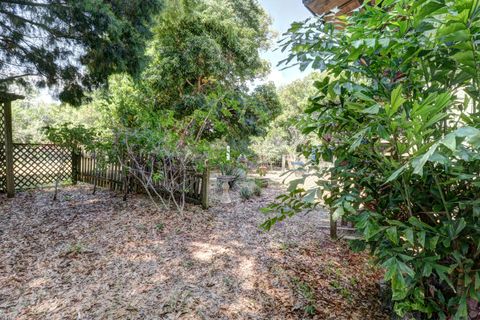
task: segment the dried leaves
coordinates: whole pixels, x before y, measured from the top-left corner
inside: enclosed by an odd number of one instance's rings
[[[323,319],[328,314],[336,319],[354,319],[368,316],[372,319],[383,319],[378,311],[379,305],[373,295],[378,274],[369,270],[365,257],[351,254],[343,247],[326,242],[319,226],[322,222],[318,215],[299,216],[278,226],[270,234],[259,230],[258,226],[264,218],[257,210],[268,203],[279,191],[276,186],[266,189],[263,196],[243,203],[234,195],[235,203],[228,206],[215,205],[208,212],[192,206],[181,216],[168,212],[158,212],[148,199],[135,195],[125,203],[120,197],[104,190],[92,196],[88,186],[62,188],[57,202],[52,201],[52,190],[21,193],[14,199],[0,198],[0,318],[31,319],[57,318],[80,319],[105,318],[156,319],[297,319],[308,317]],[[331,287],[334,280],[351,291],[351,298],[344,297],[341,290]],[[359,278],[356,285],[350,284],[352,274]],[[310,304],[314,306],[310,315],[304,309]],[[325,270],[332,262],[331,273]],[[342,275],[338,277],[335,270],[341,270]]]

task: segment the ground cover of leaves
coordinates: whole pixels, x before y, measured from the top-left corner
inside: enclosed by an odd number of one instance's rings
[[[323,222],[321,213],[299,216],[279,225],[268,234],[257,227],[264,218],[258,209],[264,206],[280,191],[279,186],[271,186],[260,196],[243,203],[235,196],[235,203],[228,205],[215,204],[207,212],[191,205],[183,215],[157,210],[147,198],[133,195],[124,203],[121,196],[108,191],[99,191],[93,196],[89,186],[63,187],[56,202],[52,201],[52,189],[19,193],[15,199],[8,199],[0,194],[0,319],[387,319],[380,306],[377,284],[382,275],[371,266],[366,256],[349,252],[345,244],[330,242],[320,226]]]

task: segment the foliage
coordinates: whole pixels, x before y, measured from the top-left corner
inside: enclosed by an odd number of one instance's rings
[[[170,0],[158,24],[154,30],[155,36],[150,51],[153,61],[146,75],[158,98],[158,107],[169,108],[174,108],[178,114],[188,114],[203,102],[204,92],[213,91],[219,86],[225,89],[235,89],[246,80],[252,80],[268,70],[264,61],[260,59],[258,49],[266,47],[269,33],[269,21],[268,17],[261,7],[254,1],[249,0],[233,1],[212,1]]]
[[[153,108],[159,112],[172,111],[177,119],[190,119],[194,122],[209,117],[204,132],[205,138],[212,141],[221,138],[225,139],[230,144],[239,144],[249,136],[264,134],[263,128],[278,114],[280,108],[274,84],[261,85],[249,93],[246,83],[268,72],[268,65],[260,58],[259,50],[267,47],[270,21],[267,15],[256,1],[249,0],[235,1],[208,1],[172,0],[167,2],[167,6],[154,30],[154,38],[149,51],[152,60],[144,74],[144,83],[145,95],[154,101]],[[212,96],[216,94],[216,104],[214,109],[209,102]],[[198,125],[193,124],[194,129],[198,129]]]
[[[91,105],[87,105],[80,107],[74,107],[62,104],[48,104],[26,99],[28,100],[15,101],[12,105],[13,123],[13,138],[14,142],[23,143],[44,143],[48,142],[45,132],[42,128],[49,127],[58,127],[68,122],[74,126],[83,125],[89,129],[93,128],[97,131],[102,131],[103,124],[101,120],[101,113]]]
[[[29,79],[36,78],[36,84],[41,87],[59,85],[63,90],[59,96],[62,100],[78,104],[83,96],[83,91],[94,85],[105,82],[109,74],[120,72],[138,73],[142,66],[145,39],[150,35],[149,27],[152,15],[160,11],[161,5],[159,0],[126,1],[122,0],[104,1],[91,0],[69,1],[62,0],[32,1],[10,0],[12,1],[0,1],[0,85],[4,90],[12,83],[26,85]]]
[[[315,90],[313,86],[314,81],[321,78],[320,74],[314,72],[305,78],[295,81],[283,87],[278,89],[278,93],[281,109],[280,113],[270,124],[266,135],[252,138],[251,148],[261,162],[267,162],[279,159],[284,155],[289,155],[291,159],[296,155],[298,147],[314,137],[303,135],[301,129],[303,125],[304,112],[308,104],[309,98],[314,94]]]
[[[251,188],[247,186],[245,186],[240,189],[240,193],[239,193],[242,200],[244,201],[248,200],[253,196],[253,192]]]
[[[255,185],[261,188],[267,188],[269,183],[268,184],[268,179],[261,178],[259,179],[260,178],[255,178],[254,183],[255,181]]]
[[[478,113],[480,53],[477,49],[480,33],[479,2],[471,0],[454,1],[432,0],[410,1],[388,0],[377,6],[367,5],[350,17],[330,18],[325,22],[323,17],[292,25],[290,33],[284,40],[284,46],[292,49],[287,62],[296,61],[303,69],[310,65],[326,73],[324,80],[314,83],[317,90],[306,113],[311,117],[304,133],[315,132],[324,142],[316,148],[316,159],[334,160],[334,166],[321,171],[313,160],[308,169],[318,178],[318,188],[305,191],[301,186],[308,174],[293,181],[288,194],[282,195],[267,211],[274,211],[278,214],[263,224],[265,228],[302,210],[317,207],[321,195],[335,217],[347,216],[362,233],[364,240],[351,243],[358,249],[369,247],[380,265],[386,269],[385,277],[391,284],[396,313],[401,315],[413,311],[422,312],[426,317],[466,319],[480,299],[480,186],[478,178],[480,173],[480,134]]]
[[[73,149],[73,151],[79,153],[83,147],[88,150],[93,150],[99,146],[96,143],[97,134],[94,129],[88,128],[82,125],[74,125],[70,123],[65,123],[61,125],[56,127],[45,127],[44,130],[47,137],[49,141],[58,145]]]
[[[252,190],[253,195],[257,196],[261,196],[262,192],[261,186],[260,188],[258,185],[255,185]]]

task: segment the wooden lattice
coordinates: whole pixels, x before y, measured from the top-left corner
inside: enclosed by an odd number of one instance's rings
[[[72,176],[72,155],[70,150],[56,145],[22,144],[14,144],[14,169],[15,189],[22,190],[45,186],[52,185],[58,180],[60,182],[67,180],[71,180]]]
[[[6,192],[6,163],[5,142],[5,121],[4,108],[2,103],[0,101],[0,192]]]

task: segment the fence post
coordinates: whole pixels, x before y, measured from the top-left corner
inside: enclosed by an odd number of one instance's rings
[[[4,106],[5,130],[5,141],[6,177],[6,186],[7,196],[12,199],[15,195],[14,172],[13,146],[12,129],[12,120],[11,101],[8,100],[4,102],[3,108]]]
[[[210,173],[208,165],[207,166],[204,171],[202,178],[201,193],[201,198],[202,208],[204,209],[208,209],[209,205],[209,200],[208,196],[210,179]]]
[[[77,184],[79,180],[80,166],[80,154],[73,149],[72,150],[71,160],[72,166],[72,184]]]
[[[336,222],[333,218],[333,211],[331,211],[330,214],[330,236],[332,240],[336,240],[338,238],[337,231],[337,220]]]

